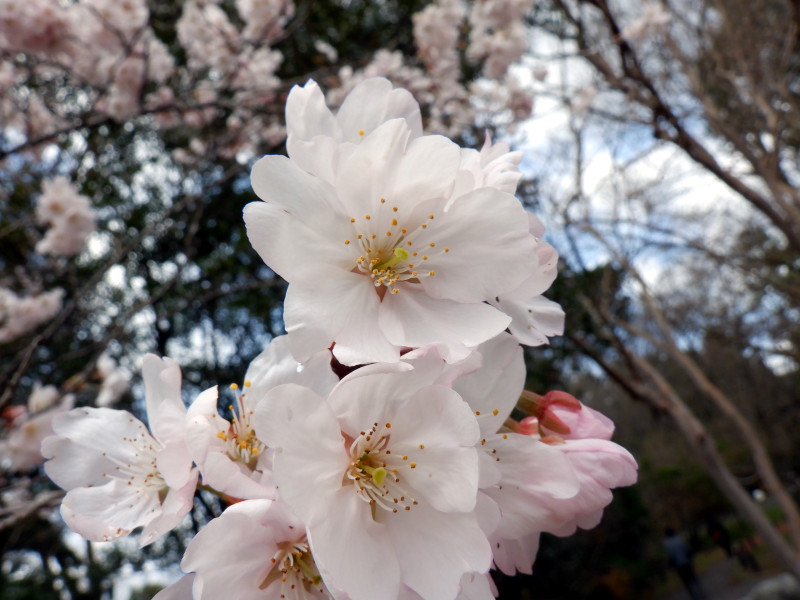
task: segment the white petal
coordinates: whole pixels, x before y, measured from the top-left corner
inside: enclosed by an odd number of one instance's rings
[[[402,405],[392,424],[392,453],[406,455],[415,463],[415,468],[404,470],[404,480],[417,492],[418,500],[425,500],[438,510],[464,512],[472,510],[475,505],[478,482],[478,456],[474,446],[478,441],[480,433],[476,419],[469,407],[453,390],[440,386],[429,386],[420,390]]]
[[[159,472],[169,487],[174,488],[181,488],[189,482],[192,478],[193,460],[191,454],[182,439],[181,441],[170,442],[157,452],[156,457],[156,464]]]
[[[172,440],[182,439],[186,408],[181,398],[181,373],[179,365],[173,360],[169,358],[160,358],[153,354],[148,354],[144,357],[142,370],[145,387],[145,400],[149,424],[154,437],[163,443]]]
[[[308,534],[312,552],[324,578],[330,577],[333,587],[344,590],[351,600],[395,600],[399,592],[400,576],[396,557],[385,527],[373,521],[369,505],[358,498],[351,488],[343,488],[327,499],[326,508],[315,515],[308,525]]]
[[[140,547],[150,544],[179,525],[193,507],[193,500],[196,489],[197,479],[197,470],[193,469],[191,478],[183,488],[170,488],[161,505],[160,515],[146,523],[140,538]]]
[[[422,201],[447,196],[455,183],[460,159],[460,148],[444,136],[425,136],[413,140],[409,143],[406,151],[391,173],[390,191],[387,198],[391,202],[402,202],[403,209],[407,209]]]
[[[439,215],[429,228],[428,236],[441,252],[430,256],[428,263],[437,275],[422,278],[422,284],[428,293],[438,298],[447,298],[464,302],[478,302],[501,295],[518,287],[528,274],[521,266],[536,260],[536,239],[529,234],[527,213],[514,196],[489,188],[482,188],[459,198],[444,214]]]
[[[379,298],[370,279],[358,273],[325,271],[300,279],[288,287],[284,308],[284,318],[293,355],[302,362],[310,359],[313,354],[327,348],[335,341],[334,354],[343,364],[350,365],[378,361],[392,362],[398,360],[400,350],[389,343],[377,325]]]
[[[245,375],[245,380],[249,385],[244,389],[244,393],[249,402],[254,405],[272,388],[285,383],[297,383],[313,390],[321,396],[326,396],[339,380],[330,367],[331,355],[326,349],[315,354],[301,366],[290,352],[288,336],[278,336],[270,341],[262,353],[257,356],[250,364]]]
[[[120,479],[114,479],[101,486],[76,488],[68,492],[62,503],[61,512],[62,516],[69,527],[84,538],[94,541],[107,541],[128,534],[134,529],[150,522],[161,514],[161,506],[157,493],[147,494],[139,487],[126,485],[127,482]]]
[[[357,437],[362,430],[375,422],[383,423],[402,410],[403,418],[415,419],[413,413],[405,408],[403,403],[421,389],[433,383],[441,368],[441,361],[431,360],[427,362],[431,368],[426,368],[421,364],[419,369],[409,370],[407,364],[402,367],[380,368],[380,363],[363,368],[368,371],[360,374],[361,368],[341,381],[331,393],[328,402],[337,418],[342,431],[353,437]]]
[[[335,184],[338,166],[343,157],[349,155],[334,138],[320,135],[315,137],[308,141],[293,140],[291,136],[287,142],[287,151],[296,166],[330,184]]]
[[[442,349],[447,348],[445,359],[449,362],[461,361],[468,356],[470,349],[497,335],[509,325],[510,318],[487,304],[479,303],[470,304],[432,298],[415,284],[399,285],[399,294],[387,294],[380,306],[380,326],[389,341],[398,346],[419,347],[429,344],[438,344]]]
[[[152,600],[193,600],[193,589],[195,574],[189,574],[184,576],[176,582],[164,588],[155,595]]]
[[[393,543],[397,547],[403,582],[418,593],[426,600],[452,600],[458,595],[460,578],[466,573],[473,572],[484,573],[488,571],[491,561],[491,551],[488,541],[478,525],[474,513],[444,513],[419,505],[408,511],[400,511],[395,514],[389,513],[386,521]]]
[[[273,470],[279,493],[298,516],[306,522],[317,510],[324,510],[328,500],[342,485],[342,479],[349,465],[349,457],[337,422],[327,403],[312,391],[295,384],[286,384],[272,389],[256,407],[254,417],[255,432],[260,440],[276,450],[274,458]]]
[[[323,135],[338,138],[341,132],[334,116],[326,105],[324,95],[315,81],[310,80],[303,86],[293,86],[287,98],[286,105],[286,126],[289,139],[287,144],[291,157],[291,142],[297,140],[311,140],[314,136]]]
[[[511,335],[503,333],[498,336],[482,344],[478,349],[484,359],[479,370],[456,379],[453,383],[453,387],[470,406],[472,410],[480,413],[478,420],[484,435],[497,432],[516,405],[525,384],[526,370],[522,349]]]
[[[542,296],[537,296],[524,301],[513,300],[500,297],[497,302],[492,303],[512,319],[509,329],[520,343],[531,346],[536,346],[548,343],[548,337],[563,335],[565,320],[565,313],[559,304],[549,300]]]
[[[105,473],[112,473],[118,464],[136,463],[138,454],[143,446],[151,444],[156,448],[158,444],[150,435],[143,423],[126,411],[104,408],[87,407],[74,409],[53,419],[54,437],[45,439],[42,449],[45,457],[52,459],[45,464],[45,471],[55,483],[65,489],[99,484],[105,481]]]
[[[389,197],[392,175],[405,151],[410,132],[405,121],[400,118],[384,123],[364,139],[339,165],[335,185],[339,199],[347,212],[348,222],[350,217],[360,219],[377,211],[380,206],[380,198],[385,197],[390,204],[399,200]]]
[[[388,79],[375,77],[361,82],[349,93],[339,110],[336,119],[342,131],[344,141],[358,142],[364,137],[359,133],[363,131],[366,136],[384,122],[396,118],[404,119],[414,138],[422,135],[422,125],[419,107],[413,96],[406,89],[393,89]]]

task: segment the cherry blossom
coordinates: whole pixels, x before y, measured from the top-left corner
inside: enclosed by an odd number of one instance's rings
[[[50,226],[44,237],[36,246],[36,251],[42,254],[49,254],[69,257],[78,254],[83,248],[89,235],[95,231],[95,214],[88,197],[81,195],[66,177],[59,176],[43,183],[42,194],[37,201],[36,214],[39,221]]]
[[[64,395],[58,404],[54,404],[60,395],[53,386],[40,387],[38,383],[34,388],[28,402],[28,410],[21,410],[13,419],[10,432],[5,439],[0,440],[0,466],[8,473],[25,472],[40,466],[44,461],[41,450],[42,441],[53,433],[53,419],[71,409],[74,403],[74,396],[70,394]]]
[[[89,407],[73,409],[53,420],[53,435],[42,442],[42,453],[48,460],[44,470],[54,482],[67,491],[61,509],[62,516],[71,529],[90,540],[105,541],[128,534],[138,527],[144,527],[139,541],[142,546],[150,543],[177,525],[191,508],[198,475],[182,436],[186,409],[180,397],[181,376],[179,366],[170,359],[147,355],[143,364],[146,406],[151,428],[149,432],[143,423],[126,411]],[[216,397],[216,388],[203,391],[204,396]]]
[[[61,310],[64,292],[60,287],[40,294],[21,297],[9,289],[0,287],[0,344],[11,342],[36,328],[56,316]]]
[[[515,197],[494,187],[480,187],[449,201],[461,164],[461,148],[441,136],[415,136],[405,117],[386,120],[368,133],[380,111],[364,110],[364,125],[356,130],[357,120],[341,119],[355,129],[342,134],[359,142],[342,141],[325,135],[312,138],[313,148],[322,147],[325,160],[276,156],[264,156],[253,168],[252,181],[256,193],[265,201],[248,204],[244,212],[250,242],[267,264],[290,283],[283,314],[293,353],[300,361],[335,342],[333,353],[344,364],[398,360],[400,348],[437,343],[448,348],[448,361],[464,359],[470,349],[506,328],[511,319],[484,302],[518,288],[527,274],[517,266],[535,261],[535,238],[530,234],[525,211]],[[385,94],[377,96],[379,107],[385,106]],[[331,166],[321,177],[313,174]]]
[[[323,582],[311,551],[304,527],[281,502],[253,499],[235,504],[225,510],[221,516],[209,522],[189,544],[181,564],[182,570],[195,572],[175,584],[175,593],[167,589],[155,598],[162,600],[169,598],[193,598],[197,600],[213,600],[230,596],[239,600],[277,600],[287,598],[294,600],[308,600],[331,597]],[[190,582],[192,593],[187,594]]]
[[[604,508],[612,499],[611,488],[634,484],[636,480],[636,463],[627,451],[609,440],[614,426],[604,415],[582,406],[576,399],[567,400],[563,392],[550,393],[543,404],[547,410],[555,411],[574,427],[575,439],[540,435],[529,420],[511,428],[506,423],[523,390],[525,369],[520,346],[511,335],[504,334],[478,347],[482,362],[478,369],[457,378],[452,384],[476,413],[481,429],[481,493],[499,508],[500,518],[496,524],[489,517],[486,532],[491,542],[495,566],[511,576],[517,571],[530,573],[538,548],[539,534],[546,531],[558,535],[572,534],[576,527],[591,528],[597,524]],[[560,420],[556,426],[562,434],[569,436],[570,428]],[[543,422],[555,424],[557,420],[550,418]],[[578,416],[585,408],[586,414]]]
[[[253,425],[253,413],[257,405],[273,387],[286,383],[295,383],[306,386],[321,395],[327,395],[338,381],[330,366],[330,354],[327,350],[317,353],[304,365],[299,365],[289,352],[287,336],[281,336],[271,341],[264,351],[251,363],[246,374],[242,391],[229,406],[230,421],[217,413],[217,397],[210,395],[202,395],[192,403],[187,412],[186,440],[205,484],[226,495],[238,499],[275,497],[274,486],[271,480],[271,452],[255,433]],[[233,393],[237,394],[238,386],[234,385]]]
[[[102,381],[101,386],[95,404],[100,407],[106,407],[114,404],[118,401],[120,397],[128,391],[132,377],[131,372],[124,367],[119,366],[115,360],[107,354],[103,352],[98,359],[96,364],[97,372]]]
[[[275,448],[274,473],[280,496],[306,524],[311,550],[327,586],[344,590],[352,600],[396,598],[403,584],[427,600],[451,600],[457,596],[462,575],[472,572],[486,573],[492,552],[474,514],[478,480],[477,442],[480,429],[470,409],[452,389],[432,383],[442,370],[443,360],[433,357],[415,364],[378,365],[358,370],[341,381],[325,400],[307,388],[290,384],[273,388],[256,410],[256,432]],[[379,565],[380,577],[364,577],[363,564]],[[340,550],[343,538],[349,541],[347,553]]]

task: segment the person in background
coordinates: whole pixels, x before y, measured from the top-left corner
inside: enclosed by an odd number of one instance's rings
[[[667,527],[665,530],[665,535],[664,546],[668,557],[669,565],[676,570],[684,585],[687,592],[692,600],[705,600],[706,595],[694,571],[692,553],[689,546],[684,539],[679,536],[673,528]]]

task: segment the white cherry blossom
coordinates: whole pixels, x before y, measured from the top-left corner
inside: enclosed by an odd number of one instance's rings
[[[234,598],[238,600],[310,600],[330,598],[310,550],[305,528],[281,502],[253,499],[235,504],[225,510],[221,516],[209,522],[189,544],[181,564],[182,570],[194,572],[173,586],[174,590],[166,590],[156,599],[179,598],[199,600],[217,600],[221,598]]]
[[[238,386],[233,386],[235,399],[229,406],[230,420],[217,413],[217,396],[201,395],[187,410],[187,443],[203,477],[203,483],[224,494],[237,499],[274,497],[274,486],[271,480],[271,452],[255,433],[253,425],[253,410],[271,388],[284,383],[297,383],[306,386],[325,396],[339,380],[330,368],[331,354],[326,350],[317,353],[304,365],[299,365],[289,352],[287,336],[280,336],[271,341],[266,348],[249,366],[241,393],[237,393]]]
[[[274,388],[256,410],[256,432],[275,448],[274,473],[280,495],[307,526],[311,551],[329,588],[343,589],[351,600],[395,600],[404,585],[426,600],[451,600],[459,594],[461,576],[470,572],[486,573],[492,553],[474,512],[478,480],[477,440],[480,432],[472,411],[452,389],[432,383],[441,372],[443,362],[437,357],[416,364],[374,365],[343,379],[325,400],[309,389],[291,384]],[[342,540],[348,540],[347,552],[342,552]],[[374,565],[368,574],[364,572],[365,564]]]
[[[244,213],[250,242],[268,265],[290,283],[283,313],[293,354],[301,361],[335,342],[334,355],[346,365],[377,361],[398,361],[400,348],[437,343],[447,349],[447,361],[463,360],[472,348],[508,327],[510,318],[484,302],[517,288],[528,274],[519,266],[536,262],[536,240],[529,232],[527,215],[516,197],[491,186],[474,189],[449,202],[461,164],[461,148],[441,136],[415,136],[407,118],[388,119],[368,133],[375,111],[366,110],[363,128],[357,130],[358,144],[318,135],[313,143],[330,151],[332,170],[320,177],[304,169],[294,157],[266,156],[255,164],[251,179],[256,193],[265,201],[248,204]],[[322,172],[325,166],[308,159],[312,171]],[[326,130],[334,126],[329,123],[318,128]]]
[[[142,546],[150,543],[180,523],[191,508],[198,475],[183,438],[185,407],[180,396],[181,376],[179,366],[170,359],[147,355],[143,364],[146,406],[151,430],[127,411],[104,408],[77,408],[56,418],[53,423],[54,434],[42,442],[42,454],[49,459],[44,469],[55,483],[67,491],[61,510],[62,516],[73,531],[92,541],[106,541],[129,533],[138,527],[144,527],[139,541]],[[216,388],[203,391],[204,396],[216,397]]]

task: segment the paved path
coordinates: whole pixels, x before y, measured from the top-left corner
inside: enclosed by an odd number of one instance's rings
[[[739,600],[745,596],[759,583],[764,580],[776,576],[775,572],[764,571],[757,573],[746,571],[733,559],[727,559],[714,564],[707,570],[699,575],[703,588],[707,595],[707,600]],[[672,594],[664,596],[659,600],[689,600],[689,595],[682,589]]]

